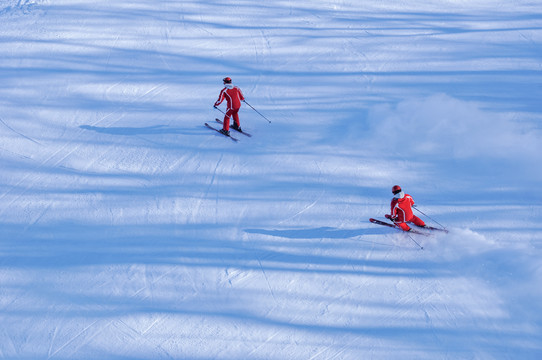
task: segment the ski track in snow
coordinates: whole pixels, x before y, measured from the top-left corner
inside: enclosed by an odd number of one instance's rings
[[[0,62],[2,113],[0,120],[2,179],[0,183],[1,242],[0,246],[0,359],[139,359],[449,359],[538,359],[542,353],[541,283],[541,198],[535,190],[542,179],[537,156],[542,150],[540,88],[542,6],[536,2],[450,1],[363,3],[348,0],[281,2],[143,1],[132,3],[8,0],[0,5],[0,40],[5,50]],[[448,227],[451,233],[420,237],[369,224],[368,217],[382,217],[389,209],[390,186],[401,183],[425,211]],[[274,121],[270,125],[247,105],[240,110],[242,126],[254,136],[235,143],[209,133],[201,126],[217,115],[212,107],[224,76],[231,76],[253,106]]]

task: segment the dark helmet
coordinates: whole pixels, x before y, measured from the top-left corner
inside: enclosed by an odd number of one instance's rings
[[[400,186],[398,185],[394,185],[392,188],[392,192],[394,195],[400,193],[402,190]]]
[[[230,77],[226,77],[223,79],[223,83],[226,84],[230,84],[232,83],[232,79]]]

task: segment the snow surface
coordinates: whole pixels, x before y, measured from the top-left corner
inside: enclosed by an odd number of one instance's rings
[[[542,165],[542,4],[537,0],[423,0],[419,1],[287,0],[127,0],[1,0],[0,5],[0,161],[2,172],[0,180],[0,359],[542,359]],[[426,215],[449,228],[451,233],[414,237],[368,223],[367,219],[387,213],[393,184],[401,184]],[[241,111],[242,126],[254,136],[235,143],[202,126],[221,114],[212,108],[225,76],[231,76],[253,106],[272,121],[271,125],[246,105]]]

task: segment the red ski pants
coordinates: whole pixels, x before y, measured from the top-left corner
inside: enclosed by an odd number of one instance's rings
[[[411,229],[410,228],[407,224],[407,222],[411,222],[418,226],[422,227],[425,226],[425,222],[413,214],[412,216],[409,220],[405,221],[399,217],[394,221],[396,225],[400,227],[401,229],[405,231],[409,231]]]
[[[239,127],[240,127],[240,123],[238,114],[239,110],[239,108],[235,108],[237,109],[228,109],[225,115],[223,123],[223,129],[227,131],[229,131],[230,125],[230,117],[233,117],[235,124]]]

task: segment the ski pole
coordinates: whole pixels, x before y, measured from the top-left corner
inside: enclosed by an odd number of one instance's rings
[[[219,111],[225,115],[226,113],[219,108],[215,106],[214,109],[218,110]]]
[[[440,226],[444,229],[446,229],[446,227],[441,224],[437,221],[432,218],[428,215],[423,212],[416,207],[418,206],[413,206],[413,208],[428,218],[432,221],[439,225]]]
[[[406,235],[421,249],[419,250],[424,250],[423,246],[420,245],[411,235],[407,233]]]
[[[242,101],[245,103],[257,113],[270,123],[272,122],[268,119],[257,110],[245,100]]]

